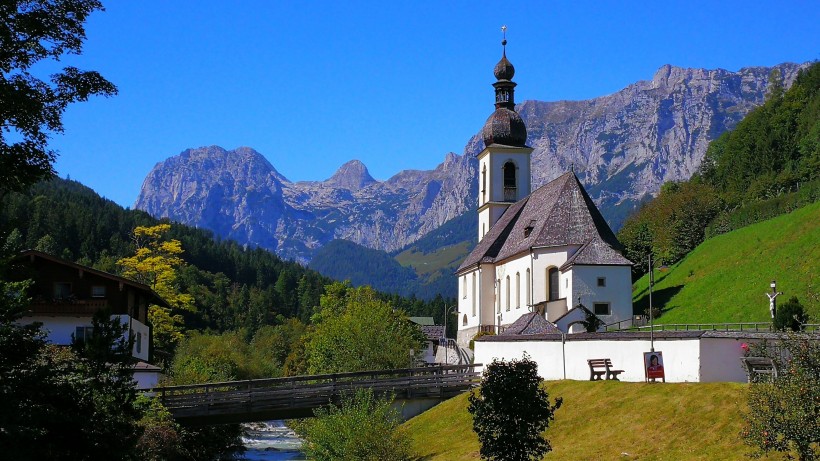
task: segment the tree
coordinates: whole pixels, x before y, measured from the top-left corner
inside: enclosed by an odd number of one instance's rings
[[[814,338],[792,333],[780,339],[785,354],[775,353],[775,348],[770,348],[768,355],[780,364],[778,377],[771,382],[750,383],[747,396],[748,410],[744,415],[746,424],[741,433],[745,443],[755,448],[759,454],[774,452],[787,453],[791,460],[791,453],[795,453],[799,461],[810,461],[820,459],[820,345]],[[784,364],[781,355],[788,357]]]
[[[775,329],[783,331],[787,330],[794,331],[800,331],[804,328],[803,325],[808,322],[808,315],[805,313],[804,308],[797,298],[793,296],[785,303],[777,307],[777,311],[775,316],[774,323]]]
[[[62,114],[70,103],[85,101],[92,95],[116,95],[116,87],[97,72],[80,70],[69,65],[51,76],[48,82],[37,77],[31,69],[42,60],[58,61],[65,54],[80,54],[85,37],[84,23],[92,12],[103,9],[99,0],[11,0],[0,3],[0,35],[2,42],[0,49],[0,163],[0,192],[4,190],[19,191],[40,180],[50,178],[54,173],[52,165],[57,154],[47,146],[49,134],[63,132]]]
[[[175,309],[190,311],[194,311],[193,298],[190,294],[180,292],[177,282],[178,270],[185,264],[180,255],[184,252],[179,241],[174,239],[167,240],[166,236],[170,229],[170,224],[159,224],[151,227],[137,226],[133,232],[133,240],[137,250],[133,256],[120,259],[116,264],[122,268],[123,276],[149,286]],[[149,310],[149,320],[154,328],[152,336],[156,347],[165,350],[172,350],[183,336],[182,331],[183,319],[181,315],[173,313],[170,309],[157,305],[150,305]]]
[[[308,372],[314,374],[402,368],[406,368],[414,363],[413,352],[419,353],[424,338],[419,327],[408,320],[404,312],[394,310],[391,304],[379,299],[376,292],[370,287],[352,288],[338,282],[326,287],[326,294],[321,297],[321,311],[314,316],[315,328],[308,335],[305,345]]]
[[[331,405],[327,408],[320,408],[314,411],[315,419],[303,421],[296,429],[305,439],[304,450],[308,458],[317,461],[408,461],[412,459],[409,439],[406,433],[399,427],[400,421],[397,410],[392,407],[392,398],[376,398],[370,390],[358,390],[355,394],[344,397],[339,406]]]
[[[5,282],[0,279],[0,429],[0,454],[9,459],[92,460],[97,459],[125,459],[130,456],[140,432],[136,423],[142,414],[134,405],[136,393],[132,383],[128,363],[130,347],[122,339],[123,326],[103,313],[94,317],[92,339],[82,347],[64,348],[49,345],[39,324],[21,325],[17,323],[29,303],[25,295],[29,282]]]
[[[526,355],[521,360],[503,361],[495,360],[486,367],[480,388],[470,393],[468,411],[473,415],[473,427],[479,438],[481,459],[491,461],[532,461],[539,460],[552,449],[550,443],[542,434],[547,429],[562,401],[560,397],[552,404],[537,372],[537,364]]]

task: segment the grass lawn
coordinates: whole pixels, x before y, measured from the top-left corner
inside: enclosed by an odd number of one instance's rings
[[[785,293],[777,299],[781,303],[796,295],[809,314],[811,323],[820,323],[820,201],[782,216],[718,236],[703,243],[681,261],[665,270],[656,270],[653,304],[664,309],[657,323],[758,322],[770,321],[768,299],[763,293],[770,291],[769,283],[776,279],[778,290]],[[642,313],[648,305],[648,279],[646,275],[633,286],[633,300],[636,313]]]
[[[551,399],[560,395],[564,401],[546,435],[554,449],[544,460],[742,460],[751,450],[741,442],[739,435],[742,424],[741,412],[745,407],[745,384],[727,383],[659,384],[567,381],[546,382]],[[467,395],[463,394],[439,405],[403,424],[411,435],[413,446],[422,461],[437,461],[479,460],[478,443],[467,408]],[[783,459],[772,456],[760,458],[764,460]]]

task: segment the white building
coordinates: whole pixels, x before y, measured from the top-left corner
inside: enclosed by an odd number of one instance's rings
[[[486,148],[479,154],[478,244],[457,270],[459,293],[459,318],[458,343],[465,346],[479,331],[496,332],[513,323],[526,313],[537,312],[564,331],[577,331],[579,322],[586,319],[586,311],[570,307],[582,303],[605,324],[632,318],[631,285],[631,262],[621,255],[619,242],[573,172],[567,172],[531,193],[531,148],[526,146],[527,132],[524,122],[515,110],[513,69],[504,52],[495,69],[495,110],[481,131]]]

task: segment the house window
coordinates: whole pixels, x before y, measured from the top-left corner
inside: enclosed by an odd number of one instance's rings
[[[54,299],[67,299],[71,296],[72,288],[71,283],[65,282],[54,282],[54,288],[53,295]]]
[[[555,267],[551,267],[553,268],[548,269],[547,276],[547,290],[548,300],[550,301],[559,300],[559,270]]]
[[[510,277],[506,275],[506,310],[509,311],[510,309],[511,302],[510,301],[511,296],[510,295]]]
[[[79,326],[75,328],[74,340],[77,342],[84,342],[92,337],[93,331],[93,327],[87,326]]]
[[[606,287],[606,278],[604,277],[598,277],[597,280],[597,286],[600,287]]]
[[[521,304],[520,303],[520,273],[516,272],[516,285],[515,289],[516,293],[516,308],[520,308]]]
[[[472,275],[472,316],[476,316],[477,294],[476,274],[474,272]]]
[[[104,298],[106,295],[106,287],[103,285],[96,285],[91,287],[91,297],[94,298]]]
[[[463,285],[462,287],[463,299],[466,299],[467,297],[467,279],[466,274],[463,278]]]
[[[611,315],[610,307],[610,303],[593,303],[593,311],[595,315]]]
[[[142,335],[139,331],[136,335],[135,344],[137,353],[141,353],[142,345]]]

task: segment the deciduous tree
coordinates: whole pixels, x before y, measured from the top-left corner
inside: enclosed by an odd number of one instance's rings
[[[184,252],[178,240],[165,238],[170,230],[170,224],[159,224],[151,227],[139,226],[133,230],[133,240],[137,250],[133,256],[120,259],[117,263],[122,269],[123,276],[149,286],[175,309],[194,311],[193,297],[189,294],[180,292],[177,282],[178,269],[185,264],[180,255]],[[149,320],[153,327],[153,340],[156,347],[165,350],[172,350],[182,337],[183,318],[169,309],[158,305],[150,305],[149,310]]]
[[[116,87],[95,71],[83,71],[70,65],[51,75],[48,81],[41,79],[32,68],[43,60],[59,61],[65,54],[80,54],[85,37],[84,23],[92,12],[103,9],[99,0],[9,0],[0,2],[0,194],[5,190],[21,190],[38,181],[51,177],[54,173],[52,165],[56,157],[56,152],[48,148],[49,134],[63,132],[62,115],[69,104],[85,100],[94,95],[116,95]]]
[[[523,359],[506,362],[495,360],[486,367],[480,388],[470,394],[468,410],[473,416],[473,427],[479,438],[481,459],[492,461],[538,461],[553,448],[543,434],[553,419],[555,411],[561,406],[562,400],[559,396],[553,405],[537,373],[537,364],[525,355]]]
[[[747,396],[748,410],[744,415],[746,424],[741,434],[746,444],[756,448],[758,453],[779,452],[785,453],[790,457],[795,454],[800,461],[810,461],[820,459],[820,346],[814,338],[797,334],[790,334],[782,339],[782,347],[786,353],[769,354],[777,362],[781,362],[779,376],[770,382],[760,382],[750,384]],[[780,356],[788,357],[784,364]],[[769,352],[776,349],[768,347]]]

